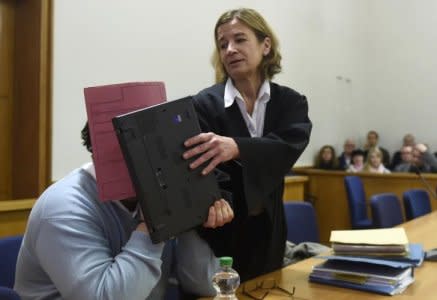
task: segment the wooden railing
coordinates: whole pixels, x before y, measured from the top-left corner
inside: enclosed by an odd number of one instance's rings
[[[36,200],[37,199],[18,199],[14,200],[0,200],[0,237],[3,237],[17,235],[22,235],[25,230],[29,214]]]
[[[294,173],[300,175],[306,176],[308,179],[305,186],[305,199],[312,201],[316,211],[319,230],[322,243],[328,243],[331,230],[351,229],[347,198],[344,183],[344,177],[348,175],[357,175],[362,178],[367,200],[374,194],[390,192],[398,196],[403,209],[402,198],[402,193],[407,190],[413,188],[425,188],[424,184],[416,174],[410,173],[377,174],[369,173],[361,173],[355,174],[339,171],[328,171],[313,169],[295,169]],[[435,191],[437,184],[437,174],[423,174],[424,178]],[[430,195],[432,207],[433,211],[437,209],[437,200]],[[289,189],[286,182],[285,190]],[[369,217],[370,215],[370,206],[368,206]]]

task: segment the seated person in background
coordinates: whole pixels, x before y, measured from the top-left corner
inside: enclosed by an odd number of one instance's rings
[[[400,150],[401,151],[396,151],[393,156],[390,167],[390,169],[394,170],[398,164],[404,163],[404,161],[401,156],[402,156],[402,148],[406,146],[408,146],[413,147],[415,144],[415,139],[414,135],[410,134],[406,134],[403,138],[403,144]]]
[[[427,145],[419,143],[414,146],[412,153],[413,157],[412,162],[414,166],[409,170],[413,172],[432,173],[437,173],[437,159],[429,150]]]
[[[367,139],[366,143],[364,147],[365,155],[365,159],[367,159],[367,155],[370,148],[378,147],[382,154],[382,162],[385,166],[389,166],[390,164],[390,155],[388,151],[380,146],[379,145],[379,136],[377,132],[373,130],[370,130],[367,135]]]
[[[362,149],[357,149],[352,152],[351,161],[351,163],[349,167],[346,171],[348,172],[352,172],[354,173],[363,171],[364,163],[364,151],[360,150]]]
[[[40,196],[32,210],[18,257],[14,288],[23,300],[29,299],[163,299],[173,252],[176,255],[178,280],[183,289],[196,294],[210,296],[215,294],[211,284],[211,279],[218,266],[217,259],[205,241],[199,237],[196,231],[192,230],[182,234],[174,241],[156,244],[152,243],[137,200],[129,199],[101,202],[98,197],[94,165],[89,163],[72,172],[52,185]],[[214,228],[230,222],[233,218],[233,211],[225,200],[220,199],[210,207],[209,216],[203,226]],[[82,132],[84,144],[90,152],[92,148],[87,125]],[[175,244],[175,248],[170,247]]]
[[[343,151],[339,157],[338,158],[339,164],[339,168],[343,170],[347,170],[348,169],[350,164],[351,164],[352,152],[356,149],[356,145],[353,139],[349,138],[345,140],[343,147]]]
[[[314,167],[318,169],[331,170],[338,170],[339,168],[338,160],[336,156],[335,149],[330,145],[324,145],[319,151],[317,156],[316,157],[315,161],[315,165]]]
[[[368,152],[365,165],[363,169],[364,172],[378,173],[383,174],[391,173],[384,165],[382,161],[382,159],[383,155],[381,150],[377,147],[373,147],[368,150]]]
[[[411,146],[403,146],[400,151],[401,157],[401,161],[394,167],[393,171],[396,172],[410,172],[410,169],[412,165],[412,161],[413,157],[412,153],[413,151],[413,147]]]

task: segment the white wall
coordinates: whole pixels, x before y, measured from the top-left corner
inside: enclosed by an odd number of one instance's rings
[[[351,136],[362,142],[367,131],[372,128],[380,132],[382,144],[392,152],[397,149],[404,134],[410,131],[437,151],[437,140],[433,131],[437,122],[432,114],[433,100],[437,98],[437,67],[436,63],[437,43],[437,22],[433,15],[437,10],[437,1],[363,0],[335,0],[207,1],[195,0],[173,1],[57,0],[54,9],[53,78],[53,149],[52,176],[55,181],[72,169],[89,160],[89,156],[80,143],[80,131],[86,119],[83,92],[83,87],[131,81],[163,80],[166,84],[168,100],[192,94],[213,83],[213,70],[209,62],[213,47],[213,27],[218,16],[226,10],[244,6],[255,8],[266,18],[279,37],[283,56],[283,71],[274,81],[294,88],[308,97],[311,117],[314,127],[310,144],[297,164],[304,165],[311,164],[315,152],[324,144],[333,144],[339,151],[345,137]]]

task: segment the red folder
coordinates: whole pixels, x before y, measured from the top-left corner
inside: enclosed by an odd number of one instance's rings
[[[99,199],[102,201],[127,199],[135,196],[135,191],[126,166],[114,129],[112,123],[112,118],[132,111],[161,103],[166,101],[165,86],[163,82],[136,82],[84,88],[84,93],[93,154],[92,156],[96,172]]]

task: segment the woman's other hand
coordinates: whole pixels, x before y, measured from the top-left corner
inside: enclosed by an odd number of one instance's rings
[[[206,175],[209,173],[219,164],[239,157],[239,150],[237,144],[233,138],[218,135],[212,132],[202,133],[186,140],[184,144],[187,148],[191,148],[182,155],[185,160],[199,155],[190,165],[190,169],[194,169],[206,162],[209,161],[208,165],[202,170],[202,174]]]
[[[234,217],[234,213],[232,209],[227,201],[223,199],[222,199],[215,201],[213,205],[210,207],[207,221],[203,224],[204,227],[209,228],[213,228],[220,227],[226,224],[227,223],[231,222]]]

